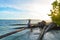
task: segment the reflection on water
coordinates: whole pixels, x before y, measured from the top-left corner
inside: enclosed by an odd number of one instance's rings
[[[32,31],[34,32],[30,32],[30,30],[28,29],[22,31],[11,35],[1,39],[0,40],[37,40],[37,39],[39,36],[40,31],[39,28],[37,28]],[[7,26],[7,24],[14,24],[12,23],[18,24],[16,23],[20,24],[21,23],[22,24],[23,22],[23,24],[28,22],[26,20],[25,23],[23,19],[23,21],[16,20],[18,21],[14,20],[16,21],[13,20],[9,21],[11,20],[6,21],[8,20],[0,20],[0,35],[1,35],[14,31],[18,29],[13,29],[11,28],[22,27],[27,27],[27,25],[19,26]],[[60,40],[60,30],[53,30],[49,32],[48,32],[44,35],[43,40]]]
[[[0,40],[37,40],[38,37],[39,37],[39,31],[38,28],[34,29],[33,32],[30,32],[30,29],[27,29],[17,33],[11,35],[6,37],[2,39],[0,39]],[[52,30],[53,31],[48,32],[44,35],[43,40],[60,40],[60,30]],[[2,29],[2,31],[0,31],[0,35],[2,35],[11,32],[11,31],[14,31],[18,29],[5,29],[6,30]],[[1,30],[1,29],[0,29]]]
[[[27,29],[22,31],[11,35],[1,39],[0,40],[37,40],[37,39],[39,35],[40,34],[36,34],[36,35],[34,34],[39,32],[35,31],[37,29],[34,29],[34,32],[30,32],[30,29]],[[5,32],[4,31],[0,31],[1,32],[3,33]],[[10,30],[10,31],[14,31],[12,30],[14,29]],[[8,33],[7,32],[6,30],[5,33]],[[9,33],[9,30],[8,31]],[[38,31],[39,31],[39,30],[38,29]],[[1,33],[0,34],[1,36]]]
[[[46,33],[44,36],[43,40],[60,40],[60,30],[53,30],[51,31]]]
[[[22,27],[27,27],[29,25],[23,25],[19,26],[21,25],[17,26],[10,26],[10,24],[27,24],[28,22],[28,20],[0,20],[0,35],[5,35],[3,34],[9,33],[18,29],[13,29],[11,28]],[[0,40],[35,40],[37,37],[38,36],[33,34],[35,33],[31,33],[29,29],[24,30],[22,31],[11,35],[1,39]],[[32,23],[36,22],[38,21],[34,21],[34,22],[32,20]]]
[[[30,32],[30,29],[27,29],[20,32],[11,35],[1,39],[0,40],[37,40],[38,37],[39,37],[39,34],[40,32],[39,32],[39,28],[34,29],[33,32]],[[60,30],[52,30],[53,31],[48,32],[44,35],[43,40],[60,40]],[[10,29],[6,29],[4,30],[2,29],[2,31],[0,31],[0,35],[6,34],[5,33],[8,33],[12,31],[18,30],[17,29],[11,29],[11,30]],[[1,29],[0,29],[1,30]]]
[[[29,32],[29,30],[28,29],[11,35],[1,39],[0,40],[21,40],[21,39],[24,39],[24,40],[28,38],[25,38],[26,37],[28,36],[27,34],[28,34],[27,32]],[[24,38],[25,38],[25,39]]]

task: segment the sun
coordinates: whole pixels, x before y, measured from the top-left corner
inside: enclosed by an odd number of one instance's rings
[[[49,7],[50,8],[49,6],[44,6],[46,7],[39,5],[33,5],[33,9],[31,11],[33,12],[29,13],[34,16],[34,18],[40,19],[43,20],[49,20],[50,18],[49,19],[48,14],[50,11]]]
[[[51,3],[55,0],[51,1],[53,0],[50,0],[50,5],[49,3],[45,5],[42,5],[38,3],[33,3],[32,6],[31,13],[30,14],[34,17],[32,18],[43,20],[51,20],[49,16],[48,15],[50,12],[51,7],[52,9]]]

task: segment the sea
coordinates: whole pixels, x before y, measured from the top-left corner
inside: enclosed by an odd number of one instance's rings
[[[15,29],[13,28],[24,27],[28,27],[28,20],[0,20],[0,36],[14,31],[18,30],[19,29]],[[30,34],[30,29],[26,29],[22,31],[9,36],[5,37],[1,39],[0,40],[30,40],[32,39],[28,39],[28,34]],[[40,21],[38,20],[31,20],[31,23],[34,24],[38,23]],[[27,24],[25,25],[16,25],[12,26],[12,24]]]
[[[11,32],[14,31],[18,30],[19,29],[15,29],[13,28],[24,27],[28,27],[28,22],[28,20],[0,20],[0,36]],[[35,30],[34,28],[34,32],[31,32],[30,29],[26,29],[22,31],[16,33],[8,36],[1,39],[0,40],[37,40],[40,35],[39,32],[40,34],[40,30],[37,30],[40,28],[36,28]],[[60,40],[60,35],[59,37],[60,33],[60,30],[53,30],[51,31],[50,31],[46,33],[45,34],[43,38],[43,40]],[[38,20],[31,20],[32,25],[33,24],[35,24],[41,21]],[[17,25],[13,26],[10,24],[27,24],[27,25]]]

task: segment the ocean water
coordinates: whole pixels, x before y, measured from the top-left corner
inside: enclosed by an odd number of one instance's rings
[[[27,24],[28,22],[28,20],[0,20],[0,26],[10,26],[10,24]]]
[[[44,35],[43,40],[60,40],[60,30],[53,30],[49,32],[48,32]]]
[[[14,29],[12,28],[23,27],[28,27],[28,25],[21,25],[13,26],[10,24],[28,24],[28,20],[0,20],[0,36],[5,34],[8,33],[12,32],[13,31],[17,30],[19,29]],[[30,33],[30,29],[26,29],[22,31],[11,35],[3,38],[1,39],[0,40],[33,40],[29,37]],[[30,23],[37,23],[39,21],[33,21]]]
[[[39,36],[40,31],[39,28],[36,28],[36,30],[35,28],[33,32],[30,32],[30,29],[26,29],[22,31],[11,35],[3,38],[1,39],[0,40],[37,40]],[[10,24],[27,24],[28,22],[28,20],[0,20],[0,36],[5,34],[8,33],[12,32],[13,31],[17,30],[18,29],[14,29],[12,28],[21,27],[29,27],[27,25],[23,25],[15,26],[10,26]],[[46,33],[45,34],[43,38],[43,40],[60,40],[60,30],[54,30],[50,31]],[[32,21],[32,23],[37,23],[39,21]]]

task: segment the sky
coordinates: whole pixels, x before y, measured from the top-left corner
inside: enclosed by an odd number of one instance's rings
[[[49,12],[50,14],[51,4],[54,0],[0,0],[0,19],[37,19],[46,20],[50,20],[50,17],[48,15]]]

